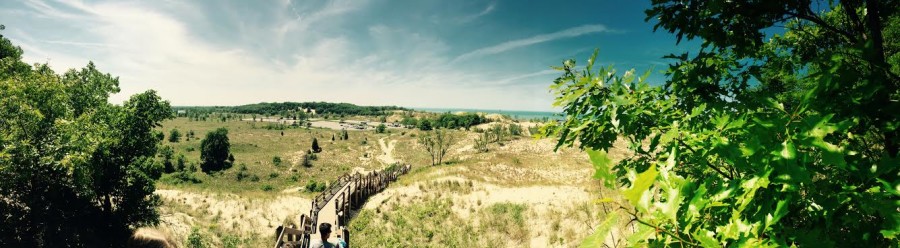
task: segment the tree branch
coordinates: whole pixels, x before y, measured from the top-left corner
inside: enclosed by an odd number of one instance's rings
[[[859,16],[856,12],[856,6],[851,5],[853,1],[839,1],[846,14],[851,21],[850,26],[856,29],[857,32],[864,34],[865,30],[864,29],[863,24]]]
[[[733,180],[735,179],[731,176],[725,173],[720,169],[719,168],[712,165],[709,161],[704,159],[706,163],[707,167],[708,167],[714,170],[719,174],[724,177],[730,179],[728,180]],[[693,148],[680,139],[677,139],[680,145],[684,146],[685,147],[693,153],[698,153]]]
[[[839,29],[827,23],[823,20],[814,15],[804,14],[806,13],[799,13],[789,11],[785,13],[793,17],[809,21],[814,23],[830,31],[843,36],[850,42],[855,42],[859,40],[850,33]]]

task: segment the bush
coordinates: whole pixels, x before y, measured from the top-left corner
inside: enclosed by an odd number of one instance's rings
[[[169,138],[168,141],[174,143],[176,143],[180,141],[181,135],[180,131],[177,129],[172,129],[170,132]]]
[[[276,172],[273,172],[269,174],[269,179],[273,179],[278,177],[280,175]]]
[[[187,239],[187,247],[190,248],[205,248],[205,245],[204,245],[202,236],[201,236],[198,228],[193,226],[192,230]]]
[[[384,133],[386,130],[386,124],[385,126],[382,122],[382,124],[379,124],[376,128],[376,133]]]
[[[516,124],[509,124],[508,128],[509,132],[509,134],[513,136],[517,136],[522,134],[522,129],[520,125]]]
[[[236,248],[240,246],[241,245],[241,241],[238,237],[230,235],[226,235],[221,238],[223,245],[224,248]]]
[[[272,158],[272,162],[274,166],[278,167],[282,165],[282,161],[281,157],[277,156],[275,156]]]
[[[302,158],[300,162],[301,166],[306,167],[311,167],[312,165],[311,159],[312,153],[308,153],[303,155]]]
[[[307,191],[314,192],[321,192],[325,190],[326,189],[326,185],[323,181],[323,183],[319,183],[314,180],[309,180],[305,187]]]
[[[235,176],[236,181],[242,181],[250,176],[250,174],[243,171],[239,171]]]
[[[177,171],[183,171],[185,170],[186,158],[184,154],[179,153],[177,157],[175,166]]]
[[[274,190],[274,187],[270,185],[266,184],[267,185],[263,185],[262,188],[263,191],[270,191]]]

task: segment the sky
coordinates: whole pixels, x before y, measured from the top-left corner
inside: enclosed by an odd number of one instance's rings
[[[669,61],[662,59],[664,55],[689,51],[686,44],[676,45],[674,36],[663,31],[653,32],[653,22],[644,22],[648,1],[566,1],[490,0],[480,1],[374,0],[138,1],[23,0],[19,1],[0,1],[0,23],[6,26],[2,34],[24,50],[24,60],[29,63],[47,63],[59,73],[71,68],[82,68],[91,60],[100,70],[119,77],[121,92],[112,96],[110,102],[119,104],[131,95],[152,89],[176,106],[238,105],[261,102],[308,101],[346,102],[361,105],[389,105],[409,107],[558,111],[552,104],[554,97],[548,88],[561,73],[550,68],[569,58],[583,64],[595,49],[599,49],[598,65],[612,65],[621,72],[634,67],[639,72],[652,70],[651,83],[660,84]]]

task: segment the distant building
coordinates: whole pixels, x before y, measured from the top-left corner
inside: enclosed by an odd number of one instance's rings
[[[298,107],[298,110],[299,108],[301,112],[302,111],[310,115],[316,115],[316,111],[315,109],[307,108]]]
[[[186,116],[187,112],[186,110],[177,110],[176,112],[176,116]]]

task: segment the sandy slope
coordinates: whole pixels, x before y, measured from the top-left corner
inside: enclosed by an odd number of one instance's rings
[[[410,185],[399,187],[392,187],[374,196],[364,205],[364,209],[378,209],[382,211],[390,211],[395,206],[415,204],[426,198],[449,198],[453,202],[452,209],[455,214],[464,219],[469,219],[475,223],[479,221],[473,209],[480,209],[498,203],[507,203],[522,204],[528,207],[529,216],[527,224],[531,232],[529,247],[543,247],[554,246],[549,238],[559,236],[550,229],[556,219],[564,229],[556,232],[575,232],[574,236],[585,237],[596,223],[592,220],[593,216],[565,216],[569,214],[576,213],[575,206],[589,204],[593,198],[589,192],[582,188],[571,186],[541,186],[505,187],[489,183],[477,182],[456,176],[444,176],[439,178],[415,183]],[[426,185],[434,183],[440,184],[449,181],[455,181],[465,185],[471,184],[472,191],[449,192],[438,189],[429,189]]]
[[[389,141],[386,146],[385,138],[379,139],[379,144],[383,153],[377,156],[377,158],[380,161],[385,165],[395,164],[399,161],[393,157],[393,152],[395,145],[397,141],[393,140]]]
[[[232,194],[217,194],[176,190],[158,190],[154,193],[158,195],[165,201],[161,224],[163,228],[171,231],[180,238],[185,237],[190,231],[190,227],[198,224],[198,222],[215,224],[230,232],[236,233],[270,235],[276,226],[281,225],[286,220],[296,221],[299,213],[308,213],[311,206],[311,200],[295,195],[286,194],[273,199],[250,199]],[[203,216],[201,221],[190,216]]]

